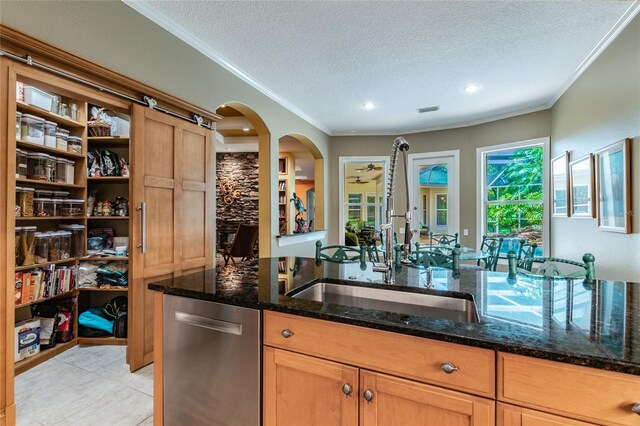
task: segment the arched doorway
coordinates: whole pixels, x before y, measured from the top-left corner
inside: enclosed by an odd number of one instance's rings
[[[217,108],[215,112],[224,118],[217,124],[215,145],[216,151],[217,191],[216,222],[218,247],[230,238],[239,223],[250,223],[259,224],[259,257],[269,257],[271,253],[270,241],[271,237],[270,168],[270,133],[262,118],[252,109],[246,105],[238,102],[228,102]],[[222,181],[240,188],[238,193],[232,192],[230,197],[225,201],[220,195]],[[220,164],[226,170],[219,170],[218,159],[225,159]],[[220,199],[225,206],[220,205]]]

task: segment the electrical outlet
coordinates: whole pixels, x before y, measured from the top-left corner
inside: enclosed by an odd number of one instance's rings
[[[402,227],[399,229],[399,233],[402,234],[406,233],[405,232],[405,228],[403,227]]]
[[[470,235],[469,234],[469,230],[468,229],[464,229],[463,231],[463,235],[466,236]]]

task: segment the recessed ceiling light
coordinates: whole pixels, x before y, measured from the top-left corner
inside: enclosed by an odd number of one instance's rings
[[[470,94],[477,92],[480,88],[480,85],[476,84],[469,84],[463,88],[464,92]]]
[[[250,131],[250,128],[244,128],[242,129],[245,133],[246,132]]]
[[[367,102],[362,105],[362,107],[365,109],[370,110],[375,108],[375,104],[372,102]]]

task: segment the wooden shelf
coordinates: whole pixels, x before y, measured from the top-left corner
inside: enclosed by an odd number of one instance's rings
[[[128,291],[128,287],[113,288],[108,288],[88,287],[82,287],[77,290],[83,291],[100,292],[126,292]]]
[[[84,185],[72,184],[60,183],[52,182],[22,178],[16,178],[16,182],[24,183],[30,185],[37,185],[51,187],[67,188],[71,188],[84,189]]]
[[[16,362],[14,366],[15,370],[15,374],[18,375],[40,364],[69,349],[78,343],[75,338],[69,342],[65,343],[58,343],[54,348],[43,350],[39,353],[35,355],[20,361]]]
[[[127,338],[118,338],[111,336],[107,336],[103,337],[78,337],[77,341],[78,345],[117,345],[122,346],[127,345]]]
[[[108,176],[106,177],[87,177],[88,181],[93,183],[98,182],[104,183],[111,182],[109,183],[120,182],[127,182],[129,181],[129,177],[116,176]]]
[[[69,297],[72,296],[77,295],[77,291],[78,290],[74,289],[73,290],[52,296],[44,298],[39,299],[32,302],[16,305],[15,306],[16,309],[32,305],[38,303],[40,303],[65,297]]]
[[[87,219],[90,220],[128,220],[130,216],[88,216]]]
[[[42,217],[34,216],[30,217],[26,216],[22,216],[18,217],[14,217],[16,221],[35,221],[33,220],[39,221],[48,220],[52,221],[57,220],[84,220],[86,216],[48,216]]]
[[[23,148],[31,150],[35,150],[39,152],[43,152],[64,157],[76,159],[84,159],[85,155],[54,148],[25,141],[17,140],[16,144],[19,148]]]
[[[130,141],[129,142],[129,137],[91,137],[91,136],[86,139],[90,144],[95,145],[115,146],[120,145],[128,145]]]
[[[82,123],[60,115],[53,113],[49,111],[36,106],[30,105],[22,101],[17,100],[16,105],[18,110],[24,113],[33,114],[46,119],[49,121],[53,121],[62,127],[79,128],[84,128],[87,126]]]
[[[76,258],[71,258],[67,259],[51,262],[35,264],[31,265],[19,266],[15,267],[15,271],[17,272],[25,270],[29,270],[29,269],[46,267],[51,265],[55,265],[73,263],[78,259]]]
[[[126,261],[130,260],[128,256],[87,256],[77,259],[80,261],[112,261],[117,260]]]

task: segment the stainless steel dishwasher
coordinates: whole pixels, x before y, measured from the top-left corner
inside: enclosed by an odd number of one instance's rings
[[[164,425],[205,425],[244,426],[260,424],[261,398],[260,311],[184,297],[163,295],[164,413]]]

